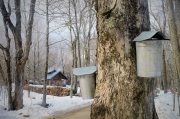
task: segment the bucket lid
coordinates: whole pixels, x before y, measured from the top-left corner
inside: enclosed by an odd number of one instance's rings
[[[137,41],[135,42],[142,41],[152,39],[152,40],[156,39],[154,40],[170,40],[168,37],[161,32],[159,31],[143,31],[140,35],[136,37],[133,41]]]
[[[76,68],[73,69],[73,74],[78,76],[83,75],[91,74],[95,72],[96,72],[97,68],[96,70],[96,66],[92,66],[88,67]]]

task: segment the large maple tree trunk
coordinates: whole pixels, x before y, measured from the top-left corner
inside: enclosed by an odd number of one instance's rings
[[[98,46],[97,44],[97,64],[98,71],[96,83],[96,91],[94,101],[91,107],[91,119],[154,119],[158,118],[155,110],[154,103],[154,96],[153,92],[154,86],[154,79],[145,79],[137,77],[136,70],[136,54],[135,43],[131,41],[139,35],[142,31],[150,29],[149,15],[148,10],[148,4],[147,0],[100,0],[96,2],[97,18]]]

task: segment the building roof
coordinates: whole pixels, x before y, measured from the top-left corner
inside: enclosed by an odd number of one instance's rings
[[[51,79],[59,73],[60,73],[65,77],[66,77],[67,80],[67,77],[63,75],[65,74],[63,74],[59,71],[57,71],[53,70],[52,72],[48,72],[47,76],[47,80],[50,80]],[[44,80],[44,78],[43,78],[40,80]]]
[[[168,37],[161,32],[159,31],[143,31],[140,35],[136,37],[133,41],[138,41],[136,42],[141,41],[147,40],[150,39],[154,40],[152,39],[161,40],[170,40]]]
[[[96,70],[96,66],[92,66],[88,67],[76,68],[73,69],[73,74],[78,76],[83,75],[91,74],[95,72],[96,72],[97,68]]]

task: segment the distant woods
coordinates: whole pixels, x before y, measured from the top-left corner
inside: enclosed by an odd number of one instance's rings
[[[36,80],[40,82],[44,75],[45,68],[46,46],[46,37],[47,33],[45,29],[46,25],[46,0],[36,0],[26,1],[16,0],[12,1],[8,0],[7,1],[1,0],[0,3],[1,14],[0,31],[1,36],[0,47],[0,61],[1,59],[0,68],[0,77],[1,82],[7,86],[9,93],[9,110],[17,109],[21,109],[23,106],[22,94],[23,88],[22,82],[29,79],[34,81]],[[96,26],[95,10],[91,1],[82,0],[70,0],[50,1],[48,0],[48,4],[47,4],[49,13],[48,14],[49,18],[47,22],[48,22],[49,26],[48,31],[49,41],[48,45],[49,49],[48,70],[59,70],[65,74],[69,79],[72,79],[75,89],[77,84],[77,79],[71,75],[72,68],[92,65],[96,65],[96,38],[97,38],[95,25]],[[11,83],[15,83],[16,86],[15,91],[15,95],[13,98],[10,92],[11,92]],[[28,59],[28,64],[25,63]]]

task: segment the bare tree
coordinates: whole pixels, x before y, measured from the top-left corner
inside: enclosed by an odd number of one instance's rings
[[[177,77],[175,77],[174,86],[175,89],[174,90],[178,87],[179,87],[180,71],[180,49],[179,38],[180,40],[179,36],[180,32],[179,33],[180,29],[179,31],[180,27],[179,29],[180,23],[180,17],[179,13],[180,8],[177,7],[179,7],[179,3],[180,3],[178,0],[175,0],[175,5],[173,0],[167,0],[166,2],[168,14],[168,20],[170,31],[170,35],[171,41],[173,52],[175,64],[177,72]],[[179,107],[179,113],[180,111],[180,105]],[[175,108],[175,104],[174,102],[174,106]],[[174,94],[175,96],[175,93]]]
[[[93,47],[92,46],[92,42],[94,35],[93,33],[97,31],[96,30],[94,27],[96,22],[95,23],[96,19],[95,16],[95,12],[92,6],[93,6],[92,1],[90,0],[88,1],[87,2],[87,6],[86,10],[87,9],[85,13],[84,12],[84,17],[85,17],[82,22],[82,27],[83,27],[82,31],[83,35],[83,42],[82,40],[83,44],[81,45],[85,45],[83,47],[83,61],[81,62],[85,63],[82,65],[86,66],[90,66],[91,64],[91,52]]]
[[[47,82],[46,84],[47,78],[48,65],[49,51],[49,15],[48,10],[49,4],[48,0],[46,0],[46,56],[45,69],[44,80],[43,91],[43,95],[42,106],[45,107],[46,107],[46,88]]]
[[[4,0],[1,0],[0,3],[0,7],[1,11],[5,24],[7,24],[11,31],[14,37],[15,45],[15,51],[16,49],[15,58],[16,63],[15,66],[16,71],[15,74],[15,94],[13,102],[12,100],[13,107],[10,109],[14,109],[17,110],[22,108],[23,106],[23,86],[24,68],[29,55],[30,48],[31,44],[31,40],[32,30],[33,20],[35,5],[36,0],[31,0],[30,7],[29,17],[28,24],[26,31],[26,41],[23,49],[22,43],[21,32],[21,1],[19,0],[17,0],[13,3],[15,3],[15,9],[16,21],[16,25],[14,26],[10,18],[10,12],[11,11],[7,12],[4,2]],[[10,9],[9,5],[8,8],[9,9]]]
[[[163,0],[159,1],[159,3],[157,3],[157,1],[150,0],[150,14],[155,22],[152,22],[151,20],[151,24],[152,28],[158,31],[160,31],[165,34],[168,35],[169,35],[168,32],[167,16],[165,6],[165,1]],[[163,44],[163,71],[162,76],[160,80],[161,80],[160,82],[161,86],[165,93],[167,93],[168,84],[167,73],[166,64],[167,66],[166,59],[167,49],[168,49],[167,47],[169,43],[170,42],[164,41]],[[157,5],[155,7],[154,5],[154,9],[151,8],[153,8],[152,6],[153,2],[155,3],[156,1]]]
[[[8,29],[8,25],[6,23],[5,19],[3,19],[4,23],[5,30],[5,34],[7,42],[7,46],[5,47],[0,44],[0,49],[3,51],[6,68],[6,69],[5,73],[0,63],[0,72],[7,88],[8,90],[8,110],[12,110],[13,106],[12,105],[12,99],[11,92],[12,88],[11,83],[12,83],[11,74],[11,63],[10,48],[10,44],[11,40],[9,36]],[[8,4],[9,6],[9,2],[8,0]],[[6,73],[7,75],[7,76],[5,75]]]

